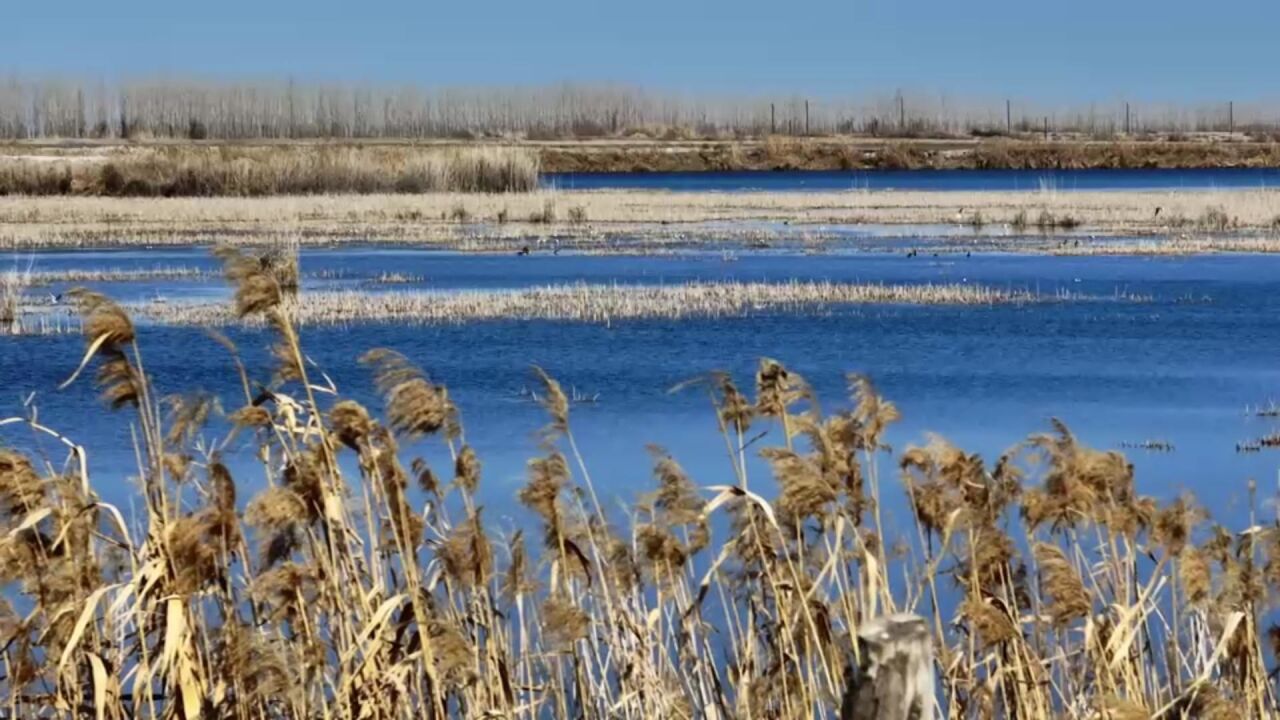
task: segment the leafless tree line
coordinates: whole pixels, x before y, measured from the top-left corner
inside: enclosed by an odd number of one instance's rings
[[[1093,135],[1235,131],[1265,133],[1280,130],[1280,106],[1264,103],[1217,102],[1192,105],[1133,103],[1120,100],[1077,106],[1053,107],[1001,99],[987,100],[958,99],[939,94],[897,93],[860,98],[691,96],[626,86],[566,85],[500,88],[435,88],[305,83],[291,81],[228,82],[175,79],[109,82],[15,77],[0,80],[0,136],[7,139],[160,137],[197,139],[436,138],[516,137],[543,139],[639,135],[662,138],[760,136],[769,134],[822,135],[850,133],[901,136],[947,136],[1006,133],[1075,132]]]

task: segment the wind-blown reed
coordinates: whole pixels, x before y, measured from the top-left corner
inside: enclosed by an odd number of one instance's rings
[[[300,324],[335,324],[364,321],[390,321],[416,323],[448,323],[500,319],[530,319],[595,322],[651,318],[673,319],[746,315],[751,312],[811,310],[825,306],[864,304],[990,305],[1033,301],[1038,298],[1030,292],[964,284],[889,285],[794,281],[779,283],[700,282],[674,285],[555,285],[506,291],[424,291],[368,292],[360,291],[310,292],[300,295],[293,317]],[[161,303],[138,308],[146,317],[163,323],[189,325],[225,324],[234,318],[222,304]]]
[[[917,612],[931,623],[944,715],[953,718],[1272,718],[1278,708],[1265,643],[1280,636],[1267,620],[1280,584],[1280,524],[1261,519],[1239,534],[1212,523],[1190,497],[1162,503],[1137,493],[1133,470],[1121,454],[1087,448],[1060,422],[989,463],[938,438],[895,455],[884,434],[901,416],[864,376],[849,375],[849,408],[824,414],[805,380],[774,360],[761,360],[751,393],[722,372],[694,378],[679,389],[705,392],[728,459],[723,472],[694,479],[666,451],[653,448],[654,491],[637,499],[627,518],[610,515],[574,438],[571,404],[557,381],[535,368],[548,421],[518,500],[529,510],[527,530],[498,535],[476,502],[483,468],[447,387],[395,351],[375,350],[364,356],[383,399],[383,418],[314,379],[276,272],[258,259],[229,249],[221,254],[234,285],[237,316],[265,319],[273,340],[274,378],[252,376],[232,342],[219,336],[242,385],[232,398],[196,393],[161,398],[144,366],[138,332],[125,310],[97,293],[77,292],[87,347],[69,384],[91,365],[104,398],[136,437],[137,512],[131,519],[97,494],[91,452],[31,417],[0,420],[0,438],[46,438],[69,451],[65,464],[0,446],[0,656],[3,702],[16,717],[54,710],[83,717],[285,719],[483,718],[836,717],[853,671],[858,628],[885,613]],[[895,528],[882,522],[882,493],[904,491],[915,522]],[[236,451],[267,478],[253,492],[230,470]],[[415,456],[421,442],[439,445],[450,460],[444,467]],[[900,472],[895,491],[880,471],[891,458]]]

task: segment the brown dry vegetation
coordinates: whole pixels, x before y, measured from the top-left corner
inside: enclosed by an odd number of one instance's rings
[[[895,455],[882,438],[900,414],[863,376],[849,376],[850,408],[824,415],[802,377],[764,359],[749,393],[721,373],[698,378],[683,389],[706,392],[728,455],[724,478],[690,478],[671,455],[654,449],[654,486],[623,520],[607,513],[574,439],[570,404],[558,382],[537,370],[548,421],[519,497],[535,530],[499,535],[474,497],[485,476],[449,390],[397,353],[377,349],[363,356],[383,397],[382,414],[321,392],[298,335],[277,262],[224,251],[238,316],[262,318],[271,329],[276,377],[260,392],[228,340],[220,340],[238,369],[244,396],[220,400],[197,394],[161,399],[143,366],[143,348],[129,314],[102,295],[78,293],[89,365],[116,421],[130,424],[138,443],[136,522],[99,498],[92,453],[30,417],[2,424],[66,444],[67,463],[0,450],[0,548],[6,601],[0,609],[3,702],[15,716],[52,708],[64,716],[110,718],[708,717],[805,718],[837,715],[859,626],[888,612],[915,611],[929,619],[947,718],[1267,718],[1277,710],[1266,645],[1280,634],[1266,619],[1280,585],[1280,526],[1263,521],[1238,534],[1217,526],[1187,497],[1164,503],[1136,493],[1132,468],[1120,453],[1090,450],[1059,423],[989,463],[938,438]],[[250,497],[209,439],[219,404],[267,479]],[[886,493],[905,493],[915,524],[887,528],[880,509]],[[435,468],[413,454],[416,442],[443,444],[453,463]],[[748,452],[764,457],[768,477],[746,461]],[[892,457],[896,476],[880,473]]]
[[[89,195],[149,197],[307,195],[333,193],[515,192],[533,191],[538,185],[539,169],[536,154],[523,149],[495,146],[468,148],[415,147],[410,145],[369,147],[316,145],[308,146],[251,147],[190,145],[146,148],[118,148],[106,153],[29,155],[11,152],[0,155],[0,195]]]
[[[1280,143],[1220,142],[1155,139],[1099,141],[1067,139],[1045,141],[1036,139],[948,140],[771,137],[763,140],[727,140],[669,143],[635,141],[611,142],[546,143],[539,147],[542,166],[546,172],[611,172],[781,170],[929,169],[1045,169],[1265,167],[1280,166]]]
[[[444,190],[518,191],[534,188],[538,172],[621,172],[767,170],[1183,168],[1280,166],[1280,143],[1231,141],[1213,135],[1191,140],[983,139],[889,139],[846,136],[804,138],[772,136],[754,139],[656,141],[640,139],[561,141],[445,141],[183,142],[87,142],[69,146],[28,142],[0,146],[0,194],[260,195],[305,192],[420,192]]]

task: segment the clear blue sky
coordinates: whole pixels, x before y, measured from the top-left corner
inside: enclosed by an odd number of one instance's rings
[[[904,89],[957,96],[1011,97],[1050,102],[1116,99],[1191,101],[1280,98],[1280,45],[1274,39],[1280,24],[1280,0],[816,0],[798,2],[747,0],[386,0],[218,0],[209,4],[178,0],[62,1],[3,0],[0,29],[0,73],[51,74],[112,78],[171,74],[226,78],[275,78],[439,85],[525,85],[566,81],[626,83],[666,90],[854,95]]]

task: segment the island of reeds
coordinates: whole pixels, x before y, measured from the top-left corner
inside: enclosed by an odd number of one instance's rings
[[[86,340],[66,383],[95,383],[103,397],[102,420],[130,426],[138,465],[128,472],[136,494],[126,506],[103,501],[101,489],[125,480],[96,466],[94,450],[42,423],[37,412],[0,421],[1,431],[45,437],[65,458],[0,449],[0,701],[13,717],[180,718],[783,718],[840,717],[863,625],[893,612],[923,617],[935,660],[938,710],[952,718],[1268,718],[1276,714],[1274,597],[1280,589],[1280,523],[1253,506],[1246,527],[1218,526],[1190,495],[1163,502],[1137,493],[1133,469],[1122,454],[1087,448],[1060,422],[991,460],[935,437],[918,446],[889,448],[883,438],[900,413],[865,376],[850,374],[846,405],[823,412],[804,377],[763,358],[753,379],[703,374],[672,390],[706,396],[708,423],[722,435],[725,467],[713,477],[692,477],[662,448],[652,448],[652,486],[622,512],[578,449],[572,404],[555,378],[532,368],[547,420],[517,499],[524,517],[516,527],[497,526],[476,496],[485,479],[483,460],[469,444],[464,412],[429,372],[395,351],[371,349],[359,358],[381,393],[380,407],[365,407],[320,382],[299,331],[288,263],[230,248],[220,252],[239,319],[265,324],[274,364],[269,378],[250,374],[235,343],[213,332],[209,351],[225,352],[241,389],[231,398],[192,392],[163,396],[146,368],[147,340],[126,309],[98,292],[72,292]],[[910,523],[890,527],[881,509],[896,498],[910,507]],[[446,465],[422,459],[427,447],[442,449]]]
[[[436,324],[492,320],[543,320],[606,323],[615,321],[658,318],[672,320],[742,316],[755,312],[811,312],[851,305],[907,304],[912,305],[987,305],[1034,302],[1040,298],[1028,291],[999,289],[969,284],[929,284],[897,285],[791,281],[782,283],[696,282],[668,285],[612,285],[566,284],[513,290],[419,291],[358,291],[310,292],[293,297],[292,319],[298,325],[327,325],[375,321],[384,322]],[[164,303],[145,304],[137,310],[150,320],[166,324],[196,326],[224,325],[235,320],[235,314],[222,304]]]

